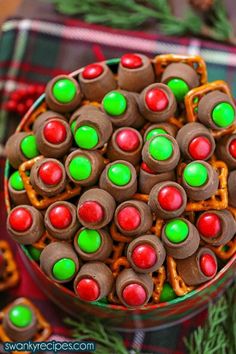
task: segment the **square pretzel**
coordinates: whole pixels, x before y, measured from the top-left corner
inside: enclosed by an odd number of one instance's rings
[[[191,212],[204,211],[212,209],[219,210],[226,209],[228,206],[228,192],[227,185],[228,169],[226,164],[222,161],[215,160],[214,156],[210,162],[211,166],[217,170],[219,182],[218,189],[214,195],[210,198],[206,200],[200,201],[195,201],[189,200],[186,207],[185,212]],[[183,162],[178,165],[177,172],[177,179],[178,183],[181,183],[182,176],[186,163]]]
[[[226,244],[224,245],[217,246],[213,246],[208,244],[208,247],[215,253],[217,257],[225,261],[231,258],[236,252],[236,236],[234,236],[234,238]]]
[[[6,241],[1,240],[0,243],[0,249],[2,252],[5,265],[4,273],[2,278],[0,278],[0,292],[16,286],[18,283],[20,278],[19,273],[16,262],[15,263],[14,257],[9,245]]]
[[[196,72],[199,76],[200,81],[201,85],[205,84],[207,81],[207,70],[205,62],[200,56],[193,56],[195,55],[190,56],[171,54],[166,54],[162,55],[159,55],[155,57],[153,62],[156,74],[159,79],[166,68],[169,64],[174,63],[183,63],[191,66]]]
[[[199,102],[203,96],[207,94],[216,90],[224,93],[230,97],[233,100],[232,94],[230,89],[228,85],[225,81],[219,80],[212,82],[193,89],[188,92],[185,97],[186,117],[188,122],[194,122],[198,121],[198,108]],[[234,124],[228,128],[219,130],[211,130],[214,137],[214,138],[218,138],[224,135],[229,134],[230,134],[235,131],[236,127],[236,125]]]
[[[28,306],[33,309],[35,313],[37,321],[37,332],[33,338],[32,339],[33,342],[39,342],[47,340],[50,336],[52,332],[52,330],[51,326],[46,320],[39,310],[31,301],[26,298],[21,297],[17,299],[12,303],[6,306],[0,313],[0,339],[3,343],[6,342],[13,342],[13,340],[7,336],[7,335],[4,330],[2,323],[3,319],[6,314],[8,310],[13,304],[15,305],[22,304]],[[23,354],[30,354],[30,352],[21,352]],[[12,352],[12,354],[17,354],[20,352]]]
[[[75,196],[79,195],[81,191],[81,187],[80,186],[75,184],[71,181],[68,181],[67,183],[64,191],[52,197],[44,197],[38,194],[34,189],[31,183],[30,182],[30,176],[26,174],[28,170],[30,172],[31,169],[35,163],[43,158],[43,156],[39,156],[35,158],[27,161],[21,164],[19,168],[19,172],[24,184],[25,189],[27,193],[29,199],[31,203],[35,208],[40,209],[45,209],[53,203],[57,201],[62,201],[70,199]]]
[[[41,238],[36,242],[33,245],[32,243],[32,247],[33,247],[41,251],[42,250],[49,244],[53,242],[58,241],[50,235],[47,231],[45,231]]]

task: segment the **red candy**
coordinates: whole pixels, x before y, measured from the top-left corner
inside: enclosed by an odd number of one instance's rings
[[[27,209],[20,207],[12,211],[9,217],[9,223],[12,228],[13,229],[18,232],[24,232],[28,230],[31,226],[33,222],[33,219],[31,214]]]
[[[123,290],[122,295],[125,302],[130,306],[140,306],[144,304],[146,300],[147,296],[146,292],[142,285],[135,283],[134,283],[126,286]]]
[[[47,185],[56,185],[61,181],[63,173],[61,167],[57,163],[50,161],[48,161],[41,165],[40,169],[39,170],[39,176],[43,183]]]
[[[163,111],[164,110],[168,107],[169,101],[167,96],[165,92],[164,91],[157,88],[153,88],[155,89],[150,89],[146,94],[145,101],[149,109],[155,112]]]
[[[143,65],[141,57],[135,54],[126,54],[121,57],[121,62],[122,66],[127,68],[130,69],[135,69],[141,67]]]
[[[178,188],[171,186],[166,186],[168,187],[163,187],[160,191],[158,195],[158,201],[162,209],[169,211],[173,211],[177,210],[182,206],[183,202],[183,198],[181,193]]]
[[[152,171],[149,167],[145,162],[142,162],[140,168],[141,166],[141,169],[150,174],[156,174],[156,172]]]
[[[141,217],[139,212],[137,208],[131,206],[127,206],[120,210],[117,216],[117,219],[118,223],[123,230],[128,231],[132,231],[136,229],[137,229],[141,222]]]
[[[134,250],[133,249],[132,257],[131,255],[133,261],[136,266],[143,269],[147,269],[150,268],[156,263],[157,257],[155,250],[153,247],[147,244],[141,244],[137,246],[136,246]]]
[[[80,298],[81,299],[85,301],[96,301],[100,294],[100,291],[98,283],[94,280],[90,278],[84,278],[79,281],[76,287],[76,289],[77,293]]]
[[[232,140],[229,146],[229,151],[232,157],[236,159],[236,139],[235,139],[233,140]]]
[[[80,207],[78,213],[80,218],[85,222],[92,223],[96,223],[102,221],[102,220],[104,216],[104,212],[102,206],[98,203],[94,201],[85,201]]]
[[[199,160],[203,160],[207,158],[209,155],[211,151],[211,143],[207,138],[203,136],[199,136],[199,137],[194,138],[189,145],[188,149],[189,151],[190,156],[191,155],[193,159]]]
[[[213,213],[206,213],[199,217],[197,224],[197,227],[200,234],[207,238],[213,238],[218,236],[221,232],[221,221],[219,217],[215,214]]]
[[[72,216],[69,208],[63,205],[59,205],[55,207],[51,209],[51,210],[49,213],[49,218],[52,225],[54,227],[58,229],[62,229],[66,228],[71,224],[72,220]]]
[[[89,80],[94,79],[100,76],[103,72],[103,67],[99,64],[93,64],[86,66],[82,73],[83,78]]]
[[[211,277],[215,275],[217,270],[217,264],[214,257],[210,254],[205,254],[201,256],[200,261],[200,267],[205,276]]]
[[[66,140],[67,134],[65,126],[61,122],[56,120],[51,120],[53,121],[50,121],[46,124],[44,129],[43,132],[45,138],[49,143],[56,144],[60,144],[64,142]]]
[[[128,152],[132,152],[136,150],[139,147],[140,143],[139,137],[137,133],[132,130],[128,129],[123,129],[117,134],[116,138],[116,142],[119,148],[124,151]]]

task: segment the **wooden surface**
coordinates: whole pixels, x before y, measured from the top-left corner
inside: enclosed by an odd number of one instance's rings
[[[2,24],[6,18],[14,14],[19,6],[21,4],[22,0],[0,0],[0,24]]]

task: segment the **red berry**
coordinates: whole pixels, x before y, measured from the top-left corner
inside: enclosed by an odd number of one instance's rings
[[[212,213],[208,212],[210,213],[205,213],[200,216],[197,222],[197,227],[199,232],[203,237],[210,238],[214,238],[218,236],[221,232],[221,221],[218,215],[214,213]]]
[[[34,100],[30,98],[26,100],[25,104],[27,107],[28,108],[29,108],[33,105],[34,101]]]
[[[10,111],[16,111],[17,107],[17,102],[16,102],[12,100],[8,100],[10,101],[6,102],[5,108]]]
[[[136,150],[139,147],[140,143],[139,137],[137,133],[134,131],[130,129],[123,129],[117,134],[116,138],[116,142],[119,148],[124,151],[128,152],[132,152]]]
[[[52,225],[54,227],[58,229],[64,229],[68,227],[71,224],[72,220],[72,216],[69,208],[63,205],[58,205],[56,206],[50,210],[49,214],[49,218]]]
[[[27,90],[27,95],[34,95],[37,91],[37,86],[35,85],[31,85],[29,86],[28,86],[26,90]]]
[[[233,140],[232,140],[229,146],[229,151],[232,157],[236,159],[236,139],[235,139]]]
[[[122,296],[124,300],[127,304],[128,305],[133,307],[138,306],[142,306],[145,302],[147,298],[147,295],[145,290],[143,286],[142,285],[135,283],[133,283],[128,285],[123,289]]]
[[[157,260],[157,257],[155,249],[151,246],[147,244],[141,244],[137,246],[133,249],[132,256],[131,256],[133,261],[136,266],[143,269],[147,269],[153,267]]]
[[[57,162],[48,161],[48,162],[43,163],[39,169],[39,176],[43,183],[47,185],[57,185],[62,179],[63,173],[62,169],[59,164],[55,163]]]
[[[102,65],[98,64],[92,64],[87,66],[86,66],[82,73],[83,78],[88,80],[97,78],[98,77],[102,74],[104,70]]]
[[[76,291],[80,299],[86,301],[96,301],[100,294],[100,291],[98,283],[94,280],[90,278],[83,278],[78,282],[76,287]]]
[[[204,274],[206,276],[211,277],[215,275],[217,270],[217,264],[215,258],[210,254],[205,254],[201,256],[200,261],[200,266],[201,270]]]
[[[168,106],[169,102],[169,100],[166,94],[163,90],[157,88],[153,88],[153,89],[148,90],[146,94],[145,101],[148,107],[151,111],[157,112],[165,110]]]
[[[97,223],[103,220],[104,215],[104,211],[102,206],[97,202],[93,201],[87,201],[83,203],[82,203],[80,207],[79,206],[78,214],[80,218],[83,221],[87,223]]]
[[[137,208],[130,206],[128,206],[123,208],[118,212],[117,217],[117,221],[119,225],[123,230],[128,231],[132,231],[138,228],[141,222],[141,218],[140,213]]]
[[[22,115],[27,111],[27,106],[26,105],[22,103],[18,103],[16,109],[19,114]]]
[[[188,148],[189,152],[189,153],[193,159],[199,160],[203,160],[209,157],[209,155],[211,151],[212,146],[210,141],[205,137],[204,136],[201,136],[194,138],[190,143]]]
[[[66,139],[67,135],[67,132],[64,124],[61,122],[57,120],[50,120],[45,126],[43,132],[45,138],[49,143],[54,144],[59,144],[63,143]]]
[[[183,199],[182,194],[178,188],[171,186],[166,186],[161,189],[158,194],[158,201],[162,209],[166,210],[167,211],[173,211],[177,210],[181,207],[183,203]]]
[[[20,95],[18,91],[13,91],[15,92],[12,92],[10,96],[11,100],[18,101],[19,101],[20,97],[21,99],[21,93]]]
[[[150,174],[156,174],[156,172],[152,171],[149,167],[145,162],[142,162],[140,168],[141,166],[141,169]]]
[[[10,214],[9,219],[9,223],[12,229],[13,229],[18,232],[24,232],[28,230],[31,226],[33,222],[33,219],[31,213],[26,209],[22,207],[17,207],[19,208],[15,208]]]
[[[143,65],[142,58],[139,56],[135,54],[126,54],[121,57],[121,62],[122,66],[131,69],[135,69],[141,67]]]

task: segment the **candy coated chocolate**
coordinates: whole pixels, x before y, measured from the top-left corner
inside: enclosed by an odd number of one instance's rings
[[[197,228],[198,228],[201,239],[207,243],[216,246],[224,245],[230,241],[234,237],[236,230],[236,223],[234,218],[230,211],[226,210],[209,210],[209,211],[202,213],[199,217],[196,223]],[[220,230],[214,236],[215,224],[218,220],[220,225]],[[211,215],[216,216],[216,220],[211,221]]]
[[[126,56],[124,55],[121,59],[119,64],[118,73],[118,85],[121,89],[134,92],[139,92],[143,90],[147,86],[153,83],[155,79],[155,76],[152,64],[150,59],[144,55],[135,53],[135,55],[141,59],[141,66],[132,67],[132,62],[130,66],[123,65],[122,60]],[[130,63],[132,59],[130,55]]]
[[[79,261],[75,252],[71,244],[64,242],[53,242],[45,247],[42,252],[40,256],[40,266],[44,273],[51,279],[59,283],[66,283],[73,279],[77,273],[79,268]]]
[[[113,90],[117,88],[117,83],[115,79],[113,74],[109,68],[105,63],[100,63],[95,65],[100,65],[102,70],[101,74],[93,78],[85,78],[83,72],[83,70],[79,75],[79,80],[81,88],[82,91],[86,99],[90,100],[91,101],[96,101],[100,102],[103,98],[108,92]],[[85,67],[85,69],[87,68],[89,67]]]
[[[233,102],[229,96],[222,92],[218,91],[212,91],[201,98],[198,105],[198,117],[201,122],[206,126],[215,130],[219,130],[227,128],[231,126],[235,121],[235,106]],[[227,104],[227,111],[225,110],[225,106],[218,110],[218,104]],[[215,110],[217,106],[217,112]],[[213,117],[215,116],[215,122]],[[215,123],[218,122],[218,124]]]
[[[176,259],[177,269],[178,273],[187,285],[193,285],[195,286],[205,282],[211,279],[215,276],[217,269],[217,260],[215,254],[209,248],[205,247],[200,247],[198,251],[189,257],[184,259]],[[208,270],[211,275],[207,276],[201,268],[201,260],[204,255],[210,255],[211,262],[206,262],[206,268],[208,264],[209,270]],[[204,269],[206,274],[207,269]],[[215,271],[211,269],[214,267]]]
[[[235,150],[236,144],[236,134],[230,134],[232,135],[227,135],[218,140],[217,145],[217,150],[216,150],[218,158],[226,163],[230,169],[235,169],[236,167],[236,148]]]
[[[172,223],[172,220],[166,223],[162,230],[161,238],[164,246],[166,250],[167,254],[177,259],[184,259],[192,255],[199,247],[200,239],[198,231],[194,225],[186,219],[182,218],[174,219],[173,218],[173,222],[176,222],[176,220],[183,222],[187,226],[186,231],[187,229],[186,238],[182,241],[179,240],[178,237],[183,238],[185,230],[178,226],[178,224],[174,225],[168,223]],[[168,224],[172,226],[167,236],[167,232]]]
[[[139,108],[142,115],[149,121],[155,123],[163,122],[167,120],[169,118],[173,116],[176,110],[176,101],[174,96],[172,92],[167,85],[160,83],[154,83],[145,88],[141,93],[139,97]],[[158,90],[163,93],[164,97],[166,97],[167,102],[165,105],[163,102],[163,107],[161,107],[155,110],[150,109],[146,101],[146,96],[151,94],[148,92],[154,90]],[[154,96],[153,101],[153,105],[157,104],[159,99]]]
[[[144,235],[138,237],[131,241],[127,249],[127,258],[131,265],[134,270],[139,273],[148,273],[156,271],[161,267],[164,262],[166,254],[165,248],[164,248],[162,243],[156,235]],[[153,262],[149,261],[152,255],[152,248],[157,259]],[[147,245],[151,247],[149,251]],[[146,265],[152,265],[147,268]],[[134,259],[134,254],[136,256]],[[153,257],[155,259],[154,254]]]
[[[12,209],[8,215],[7,222],[7,229],[13,239],[17,242],[24,245],[29,245],[34,243],[38,241],[42,236],[45,230],[43,221],[43,217],[41,213],[37,209],[32,206],[26,205],[22,205],[16,207]],[[29,222],[27,222],[26,217],[30,218]],[[23,214],[22,212],[23,209]]]
[[[32,129],[34,133],[36,133],[39,127],[44,123],[49,120],[54,119],[58,120],[59,119],[64,121],[67,122],[67,120],[65,116],[53,111],[48,110],[44,112],[37,116],[37,118],[34,123]]]
[[[74,288],[75,292],[80,299],[84,301],[97,301],[103,298],[108,295],[112,288],[113,282],[114,282],[112,273],[108,266],[101,262],[88,262],[82,266],[74,281]],[[90,288],[95,285],[97,289],[97,296],[93,299],[89,296],[92,290],[94,290]],[[82,280],[90,280],[90,279],[94,282],[81,283]]]
[[[73,238],[80,225],[77,219],[76,207],[74,204],[64,201],[59,201],[50,205],[47,210],[44,217],[44,223],[46,228],[50,235],[59,240],[69,240]]]
[[[164,219],[168,219],[176,217],[182,215],[186,207],[187,201],[187,196],[185,191],[182,186],[175,182],[166,181],[157,184],[153,187],[150,193],[148,203],[151,209],[155,214],[156,216]]]
[[[95,230],[91,229],[83,228],[76,233],[74,240],[74,247],[80,258],[85,261],[103,261],[108,258],[112,251],[113,242],[108,232],[104,229]]]
[[[202,124],[195,122],[185,124],[177,133],[176,139],[178,143],[182,154],[186,159],[195,160],[207,160],[211,157],[214,152],[215,148],[215,141],[209,129]],[[194,139],[199,138],[204,138],[203,143],[199,142],[199,145],[193,146]],[[195,158],[195,156],[198,157],[199,158]],[[208,141],[208,146],[207,144]]]
[[[144,134],[144,141],[146,141],[150,139],[152,137],[158,134],[165,134],[165,133],[174,137],[176,136],[177,131],[177,127],[174,125],[170,123],[166,122],[161,122],[163,123],[152,124],[147,128]]]
[[[153,288],[153,282],[151,276],[148,274],[143,274],[137,273],[132,269],[124,269],[118,276],[116,280],[116,292],[119,299],[124,306],[133,308],[138,307],[142,307],[147,304],[152,294]],[[127,296],[124,299],[124,293]],[[124,292],[126,288],[126,292]]]
[[[136,171],[133,165],[126,161],[122,160],[116,160],[115,162],[109,163],[103,171],[100,177],[99,183],[99,187],[110,193],[117,202],[121,202],[130,198],[136,193],[137,189],[137,176]],[[109,177],[109,171],[113,172],[114,166],[117,166],[121,168],[117,168],[118,171],[114,171],[113,176],[118,178],[116,184],[111,181]],[[124,175],[125,181],[122,186],[121,184],[122,181],[119,181],[119,175]],[[124,174],[123,173],[122,169],[125,165],[126,170]],[[129,177],[127,174],[129,171]]]
[[[114,217],[114,221],[117,227],[122,234],[133,236],[136,236],[144,234],[152,228],[153,219],[152,215],[151,210],[147,204],[141,201],[132,200],[128,200],[120,204],[116,209]]]
[[[60,75],[55,77],[51,80],[47,84],[45,92],[46,96],[45,99],[47,104],[50,109],[56,112],[63,113],[71,112],[78,107],[82,99],[82,93],[79,85],[77,81],[73,78],[66,75]]]
[[[34,309],[28,305],[25,304],[18,299],[13,302],[8,309],[3,319],[2,324],[4,330],[6,334],[12,341],[17,342],[29,341],[34,337],[37,332],[37,327],[38,323],[36,315]]]

